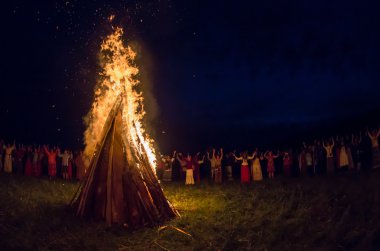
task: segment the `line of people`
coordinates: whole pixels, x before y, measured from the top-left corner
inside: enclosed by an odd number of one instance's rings
[[[62,151],[57,147],[50,148],[46,145],[42,146],[34,146],[30,145],[26,146],[19,144],[16,148],[16,143],[10,144],[6,144],[1,139],[0,144],[0,172],[11,173],[27,176],[35,176],[33,177],[47,176],[51,179],[58,177],[62,177],[63,179],[70,180],[74,178],[80,180],[85,176],[85,162],[86,160],[82,152],[80,151],[75,154],[70,150],[67,149]]]
[[[247,150],[236,155],[236,151],[232,151],[224,155],[222,147],[219,151],[214,150],[208,151],[203,155],[199,152],[194,155],[174,152],[172,156],[161,156],[158,162],[157,169],[157,176],[161,181],[184,180],[186,185],[192,185],[200,182],[201,177],[208,179],[216,183],[222,183],[223,180],[230,181],[239,177],[242,183],[248,183],[252,181],[259,181],[265,178],[272,179],[277,175],[282,174],[289,177],[294,176],[332,175],[330,174],[351,171],[360,171],[363,169],[380,168],[380,153],[378,140],[380,135],[380,129],[377,128],[370,131],[368,129],[365,133],[366,137],[362,138],[362,133],[344,137],[338,136],[330,138],[326,140],[315,140],[309,144],[303,142],[301,147],[276,152],[270,151],[261,152],[256,148],[250,155]]]

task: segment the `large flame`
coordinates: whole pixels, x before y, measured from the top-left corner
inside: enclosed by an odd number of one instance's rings
[[[88,126],[85,132],[85,155],[91,157],[94,155],[97,145],[101,142],[103,134],[103,129],[106,123],[107,119],[119,97],[122,98],[123,123],[126,145],[130,146],[139,158],[147,158],[152,169],[154,169],[156,159],[153,145],[153,141],[145,131],[143,121],[145,113],[143,105],[143,98],[142,93],[137,90],[137,86],[141,83],[135,78],[139,71],[134,62],[136,55],[130,46],[125,46],[122,40],[123,31],[122,28],[116,28],[113,34],[106,37],[102,44],[100,53],[102,69],[100,76],[101,80],[95,90],[95,100],[86,120]]]

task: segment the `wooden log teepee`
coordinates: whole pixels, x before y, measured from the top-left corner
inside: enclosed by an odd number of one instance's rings
[[[151,226],[161,223],[178,215],[177,211],[171,205],[164,195],[163,191],[151,167],[146,156],[137,153],[133,147],[126,145],[125,134],[123,130],[121,97],[115,104],[108,118],[103,130],[103,136],[101,141],[97,146],[96,151],[91,161],[87,172],[87,176],[74,197],[71,204],[75,208],[77,215],[92,218],[98,220],[105,220],[109,225],[114,224],[121,224],[129,228],[135,229],[144,226]]]

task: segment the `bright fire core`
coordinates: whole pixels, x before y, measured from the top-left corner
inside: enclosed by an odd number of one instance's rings
[[[116,28],[113,34],[106,37],[101,46],[100,58],[102,69],[100,73],[100,80],[95,90],[95,100],[90,112],[86,118],[87,128],[85,132],[85,155],[90,157],[94,155],[97,145],[101,141],[102,133],[108,117],[118,99],[122,97],[123,121],[123,127],[125,134],[125,144],[131,146],[136,153],[142,158],[147,158],[152,169],[154,170],[156,160],[155,153],[153,146],[153,141],[145,131],[143,121],[145,113],[143,103],[143,97],[142,92],[137,90],[140,83],[136,78],[139,71],[134,62],[136,54],[130,46],[125,46],[122,40],[123,31],[122,28]]]

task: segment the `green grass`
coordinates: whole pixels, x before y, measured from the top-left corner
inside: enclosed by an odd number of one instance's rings
[[[301,178],[268,180],[242,187],[238,182],[219,185],[211,185],[205,182],[192,188],[179,183],[164,184],[164,190],[168,198],[180,212],[181,217],[166,223],[165,226],[173,226],[188,232],[191,237],[172,228],[159,231],[159,227],[141,229],[133,232],[117,227],[108,227],[101,223],[82,219],[75,216],[67,205],[79,184],[59,180],[37,179],[0,174],[0,250],[180,250],[380,250],[380,172],[363,174],[348,174],[331,177]]]

